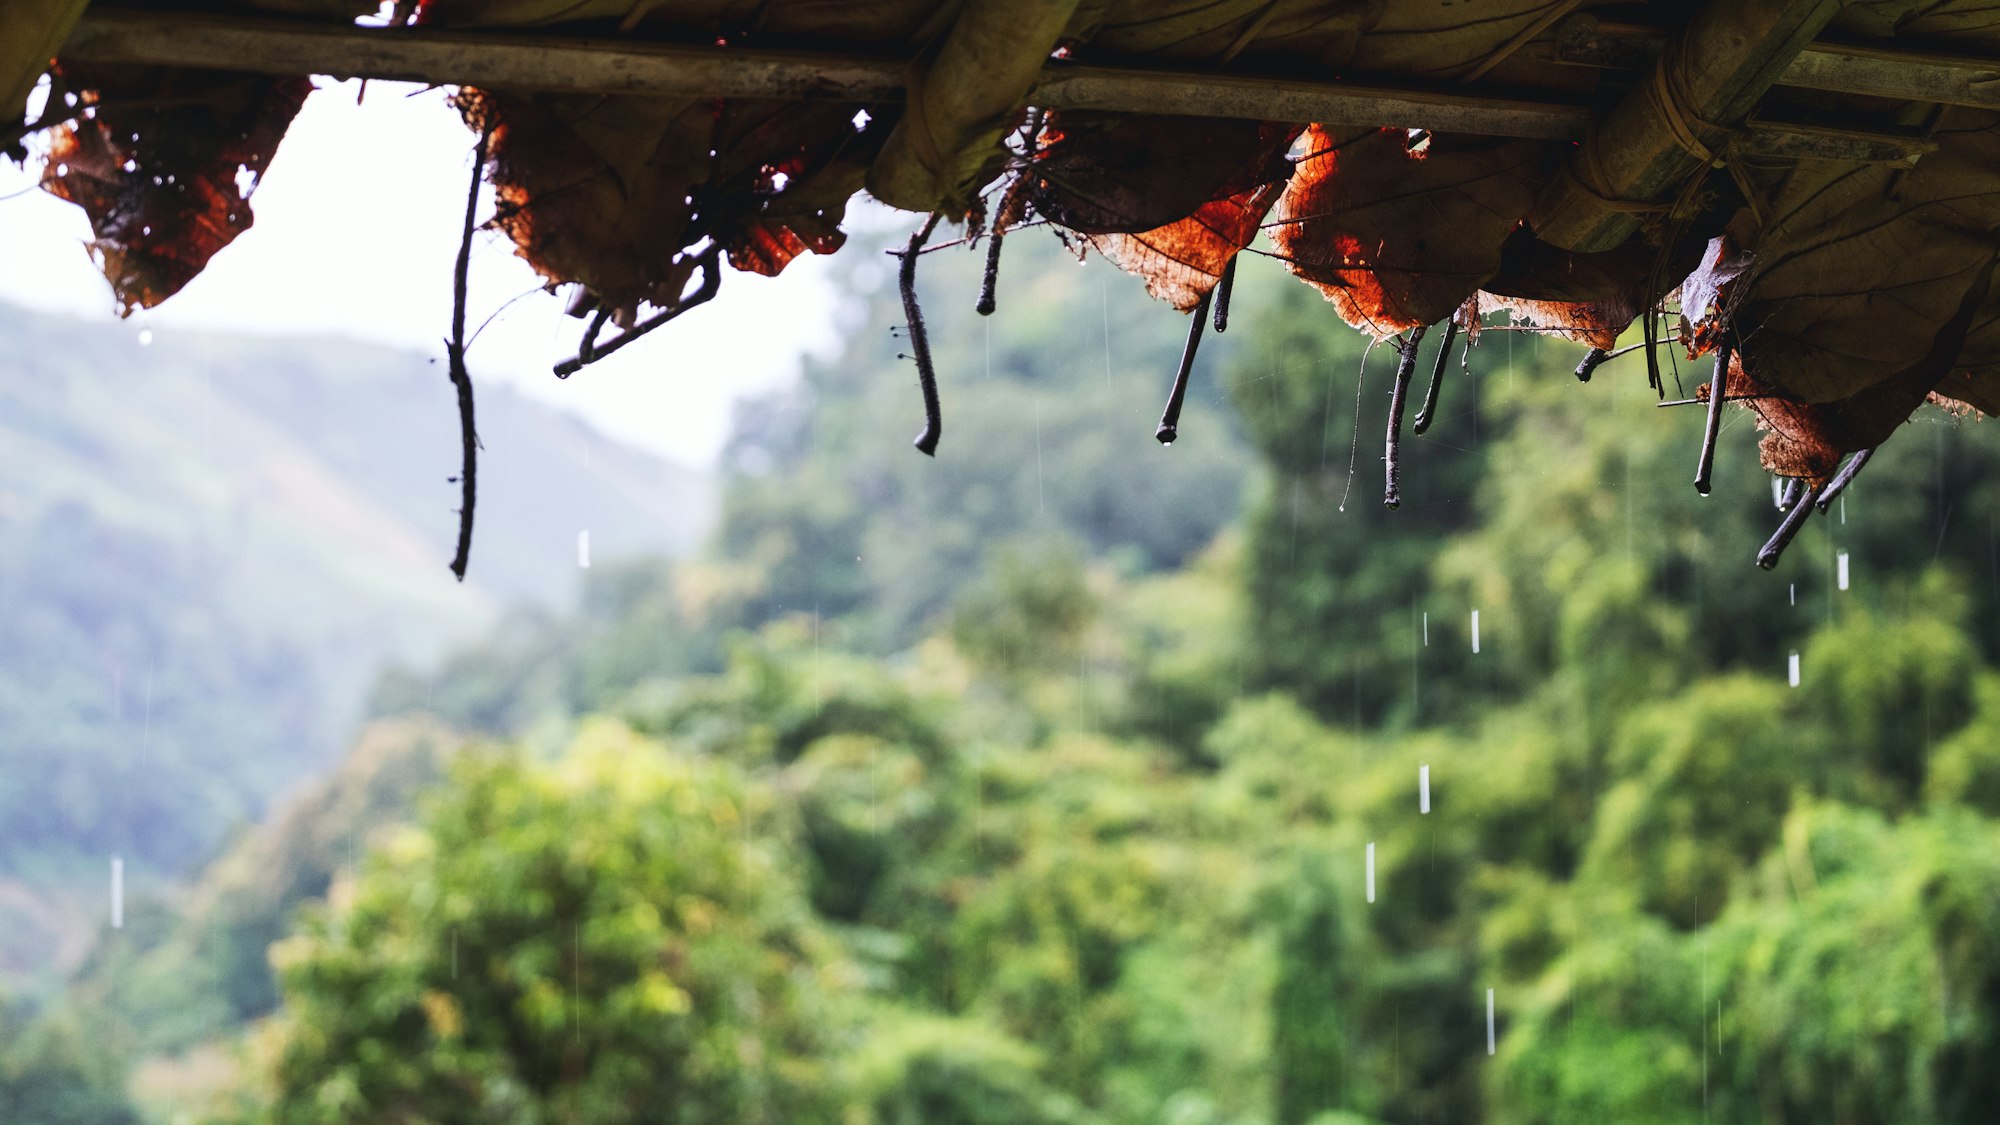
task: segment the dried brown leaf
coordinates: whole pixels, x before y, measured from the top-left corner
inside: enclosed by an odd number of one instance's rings
[[[1186,219],[1143,233],[1090,236],[1089,242],[1121,269],[1143,278],[1150,294],[1184,312],[1191,310],[1217,285],[1228,262],[1254,240],[1263,219],[1282,192],[1282,185],[1270,184],[1205,204]]]
[[[93,229],[90,251],[110,282],[124,312],[156,306],[190,282],[221,249],[253,224],[250,196],[312,86],[306,77],[274,78],[229,72],[158,68],[64,66],[64,81],[98,103],[93,115],[56,131],[41,186],[84,209]]]
[[[1734,232],[1755,255],[1754,265],[1735,283],[1748,289],[1735,318],[1747,368],[1759,381],[1807,402],[1847,399],[1899,373],[1949,331],[1967,293],[1987,283],[2000,259],[2000,161],[2000,116],[1961,110],[1936,134],[1940,147],[1899,180],[1892,170],[1803,160],[1792,167],[1771,192],[1769,225]],[[1957,365],[1955,355],[1931,375],[1933,385]]]
[[[1182,117],[1066,113],[1052,118],[1034,162],[1024,173],[1035,212],[1070,230],[1091,235],[1146,232],[1184,219],[1204,204],[1287,178],[1292,170],[1285,154],[1301,127],[1279,123]]]
[[[1316,125],[1306,132],[1307,152],[1278,206],[1271,237],[1295,274],[1318,286],[1351,325],[1380,337],[1435,323],[1459,307],[1500,270],[1503,246],[1524,216],[1543,177],[1547,147],[1540,142],[1433,136],[1422,147],[1413,147],[1408,132],[1390,129],[1338,130]]]

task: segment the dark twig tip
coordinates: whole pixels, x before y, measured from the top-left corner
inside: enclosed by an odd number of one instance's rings
[[[1574,371],[1580,382],[1589,383],[1597,367],[1610,357],[1610,353],[1605,349],[1592,347],[1585,355]]]
[[[1756,557],[1756,566],[1767,571],[1774,569],[1778,564],[1782,555],[1812,512],[1822,490],[1810,487],[1803,497],[1788,510],[1775,533],[1764,545]]]
[[[1455,316],[1446,321],[1446,334],[1437,353],[1429,386],[1423,403],[1413,423],[1413,434],[1424,435],[1434,420],[1441,382],[1447,365],[1448,353],[1454,342],[1458,331],[1458,323]]]
[[[1839,497],[1851,483],[1875,452],[1874,446],[1855,453],[1838,472],[1818,497],[1816,502],[1818,508],[1822,513],[1826,512],[1835,499]]]
[[[1212,290],[1201,295],[1193,311],[1189,330],[1167,403],[1154,436],[1164,444],[1177,439],[1178,421],[1183,405],[1191,370],[1207,320],[1213,294]]]

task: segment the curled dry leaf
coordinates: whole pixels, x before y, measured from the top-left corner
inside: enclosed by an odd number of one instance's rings
[[[707,241],[723,246],[737,269],[775,276],[800,252],[831,253],[845,240],[838,225],[878,139],[856,124],[854,107],[819,103],[728,102],[716,100],[506,94],[467,89],[457,99],[470,125],[493,129],[492,164],[497,201],[496,224],[513,240],[520,255],[551,281],[579,281],[601,302],[628,314],[642,302],[665,307],[679,298]]]
[[[1230,260],[1253,241],[1262,221],[1282,192],[1282,184],[1268,184],[1225,199],[1210,201],[1185,219],[1144,233],[1091,236],[1089,242],[1118,267],[1143,279],[1150,294],[1184,312],[1194,309],[1216,286]]]
[[[1760,447],[1765,466],[1783,475],[1818,478],[1830,474],[1841,455],[1880,445],[1931,395],[1957,363],[1973,323],[1987,308],[1994,289],[1991,270],[1962,296],[1957,312],[1940,328],[1925,352],[1912,361],[1887,369],[1873,382],[1843,399],[1803,402],[1758,379],[1744,379],[1744,386],[1763,389],[1740,392],[1780,396],[1748,404],[1759,414],[1760,429],[1770,430]]]
[[[1068,229],[1086,235],[1147,232],[1177,222],[1211,201],[1229,198],[1267,183],[1284,181],[1293,171],[1285,155],[1300,127],[1279,123],[1179,117],[1065,113],[1052,116],[1034,162],[1023,172],[1035,212]]]
[[[1559,249],[1541,241],[1525,226],[1516,229],[1503,247],[1500,270],[1486,282],[1480,297],[1482,312],[1506,311],[1519,323],[1596,348],[1611,350],[1624,328],[1667,295],[1700,261],[1711,222],[1690,225],[1671,248],[1664,250],[1639,236],[1610,251],[1582,253]]]
[[[1792,166],[1772,192],[1770,223],[1740,240],[1756,254],[1754,264],[1736,283],[1750,289],[1735,315],[1748,370],[1758,381],[1805,402],[1828,402],[1851,398],[1882,382],[1903,378],[1915,359],[1931,380],[1924,393],[1958,366],[1956,352],[1971,328],[1963,298],[1988,284],[2000,258],[2000,145],[2000,115],[1964,111],[1935,133],[1940,147],[1899,180],[1891,169],[1804,160]],[[1955,350],[1939,365],[1937,343],[1949,340]]]
[[[1958,366],[1939,385],[1936,392],[1988,415],[2000,414],[2000,303],[1990,295],[1987,304],[1973,320],[1960,353]]]
[[[158,305],[191,281],[217,253],[253,224],[250,195],[312,87],[306,77],[272,78],[227,72],[108,66],[64,66],[61,78],[96,106],[91,115],[59,129],[52,140],[41,186],[84,209],[94,233],[90,248],[125,313]]]
[[[1426,145],[1413,145],[1407,131],[1390,129],[1340,130],[1315,125],[1306,132],[1307,151],[1278,206],[1271,237],[1294,273],[1319,287],[1349,324],[1380,337],[1437,322],[1461,305],[1501,269],[1503,247],[1527,211],[1545,174],[1546,146],[1539,142],[1431,135]]]
[[[627,313],[643,301],[666,305],[679,296],[694,266],[686,253],[694,211],[692,189],[707,167],[717,108],[711,101],[510,94],[466,88],[457,97],[458,106],[474,130],[491,129],[490,164],[496,199],[495,224],[511,238],[519,255],[550,281],[579,281],[604,304]]]

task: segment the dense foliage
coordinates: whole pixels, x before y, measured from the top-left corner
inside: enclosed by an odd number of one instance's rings
[[[2000,454],[1978,423],[1929,414],[1904,430],[1770,576],[1750,564],[1775,518],[1745,418],[1726,433],[1714,498],[1688,488],[1699,412],[1656,409],[1635,356],[1576,386],[1569,350],[1494,331],[1447,377],[1441,421],[1407,446],[1403,510],[1379,509],[1386,348],[1354,390],[1363,351],[1318,301],[1249,287],[1241,292],[1225,393],[1261,461],[1245,516],[1198,549],[1052,503],[1029,521],[1021,504],[1051,485],[1024,452],[932,467],[902,446],[911,390],[879,409],[832,367],[757,417],[814,417],[739,441],[722,534],[699,564],[602,572],[577,619],[552,619],[383,688],[380,711],[432,710],[511,742],[455,751],[449,778],[372,846],[278,950],[284,1002],[255,1035],[229,1113],[255,1119],[621,1121],[641,1111],[669,1120],[1232,1125],[1488,1122],[1982,1122],[2000,1097],[2000,572],[1992,537]],[[1045,444],[1042,457],[1141,481],[1182,454],[1126,423],[1110,458]],[[267,919],[298,903],[296,888],[257,899]],[[910,482],[931,469],[973,474],[945,489]],[[1009,498],[959,518],[955,496]]]

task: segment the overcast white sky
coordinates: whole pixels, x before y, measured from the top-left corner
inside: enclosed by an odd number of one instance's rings
[[[161,340],[180,327],[274,333],[334,333],[441,354],[451,314],[451,282],[474,139],[439,91],[375,81],[357,106],[358,83],[320,79],[254,197],[255,226],[215,257],[203,275],[158,308],[119,323],[108,286],[81,247],[90,232],[81,210],[30,187],[36,163],[25,172],[0,159],[0,301],[101,319],[109,332],[151,330]],[[827,260],[806,255],[775,280],[726,270],[720,296],[712,303],[563,382],[549,372],[554,361],[574,353],[582,323],[562,315],[563,298],[536,293],[517,301],[484,332],[470,354],[474,382],[505,379],[588,419],[606,432],[688,463],[710,464],[725,437],[732,399],[790,378],[803,351],[831,348],[838,300]],[[484,233],[474,249],[468,318],[471,327],[538,280],[501,235]]]

